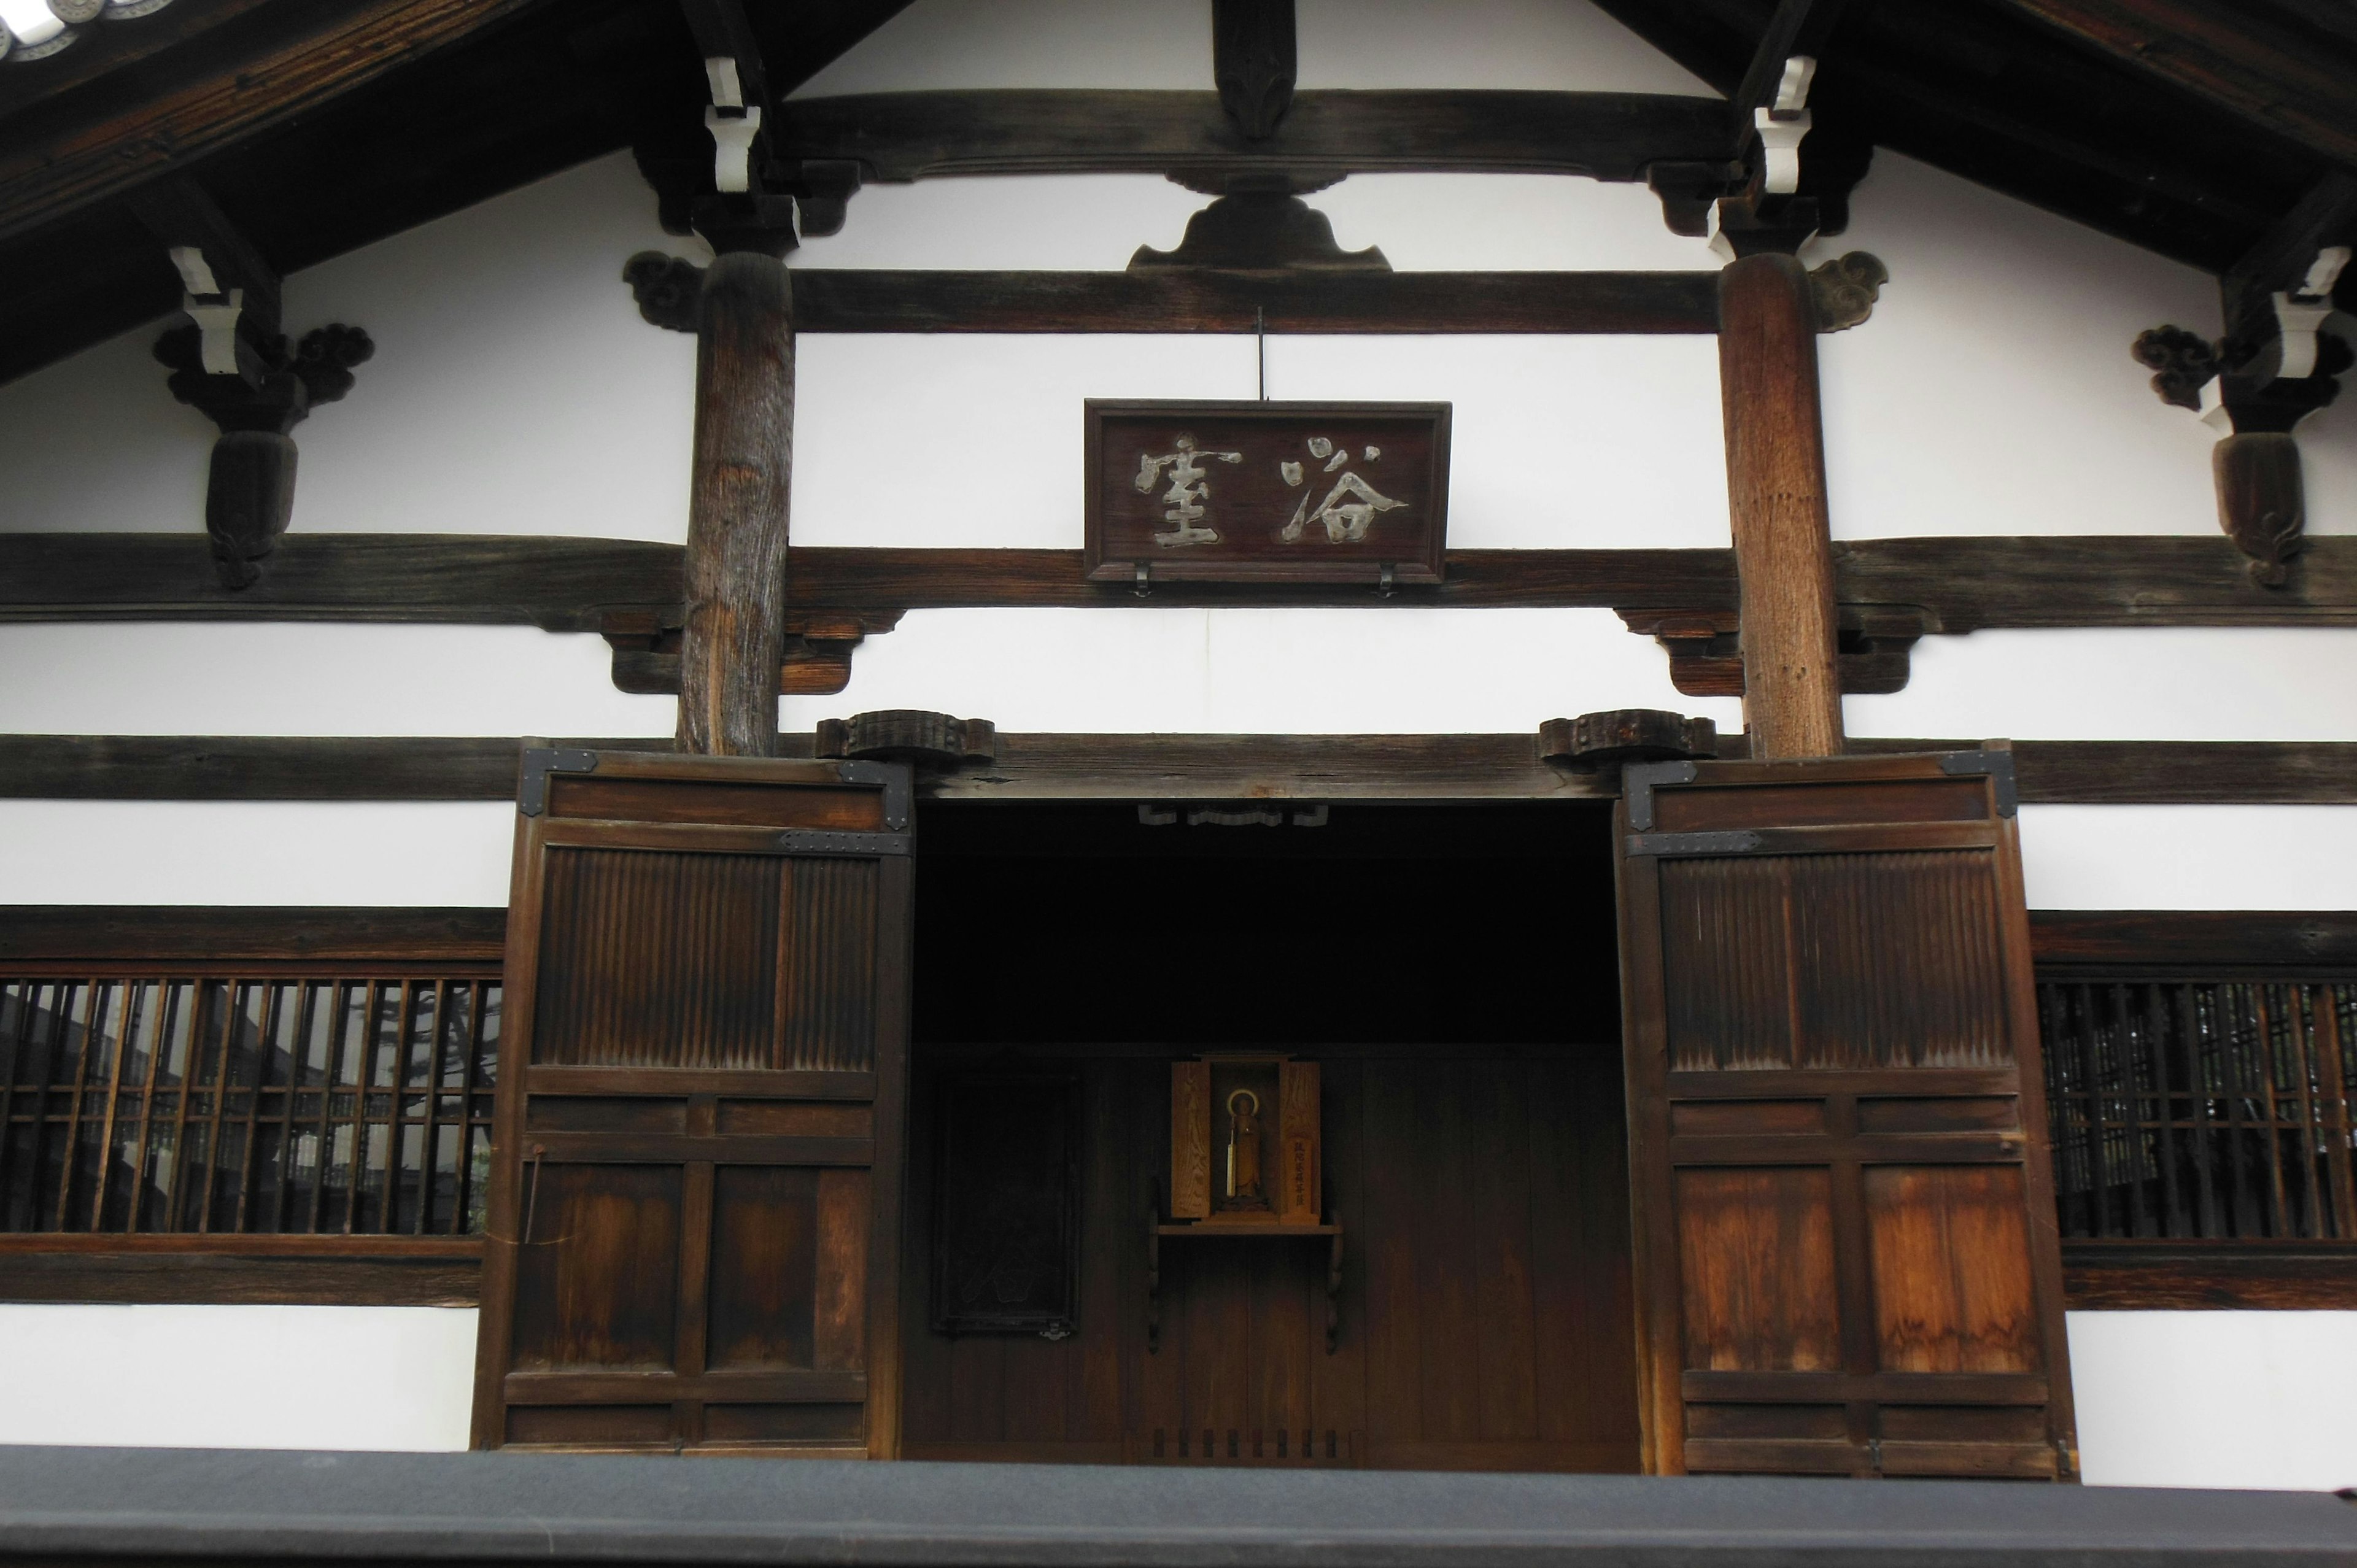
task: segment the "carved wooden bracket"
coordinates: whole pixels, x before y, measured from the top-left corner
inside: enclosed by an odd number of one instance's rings
[[[255,333],[237,325],[235,368],[221,373],[208,366],[204,326],[195,321],[165,331],[155,346],[155,358],[172,371],[167,385],[176,399],[206,413],[221,430],[210,456],[205,521],[221,582],[231,590],[248,587],[259,578],[259,563],[272,553],[291,521],[297,451],[288,434],[316,405],[342,399],[354,384],[353,368],[372,356],[374,345],[365,331],[340,324],[317,328],[291,348],[283,333]]]
[[[1222,108],[1245,138],[1261,142],[1273,134],[1291,105],[1297,61],[1296,8],[1293,0],[1212,0],[1214,76]]]
[[[1630,630],[1654,638],[1669,654],[1674,686],[1685,695],[1741,697],[1745,691],[1738,613],[1732,607],[1688,609],[1623,609],[1617,611]],[[1836,653],[1840,690],[1846,694],[1889,694],[1904,689],[1910,675],[1910,647],[1927,632],[1922,612],[1911,607],[1840,606]]]
[[[1890,280],[1887,265],[1870,252],[1854,250],[1811,271],[1808,274],[1820,332],[1831,333],[1859,326],[1870,317],[1881,286]]]
[[[1282,174],[1230,177],[1225,182],[1225,193],[1190,217],[1181,244],[1169,252],[1141,245],[1127,263],[1131,271],[1167,266],[1197,266],[1238,269],[1306,269],[1390,272],[1392,267],[1379,247],[1347,252],[1339,246],[1327,216],[1312,208],[1297,194],[1304,183]],[[1328,182],[1309,181],[1311,189]]]
[[[2247,558],[2251,579],[2271,588],[2287,584],[2292,562],[2305,545],[2304,481],[2293,428],[2303,419],[2335,400],[2339,376],[2357,360],[2347,340],[2320,328],[2332,317],[2329,276],[2309,307],[2303,309],[2289,295],[2278,295],[2274,335],[2259,341],[2212,340],[2177,326],[2158,327],[2139,335],[2133,347],[2134,358],[2154,371],[2150,384],[2163,402],[2194,411],[2221,433],[2212,459],[2221,527]]]
[[[990,763],[996,760],[996,725],[985,719],[961,719],[943,714],[920,710],[881,710],[856,714],[848,719],[822,719],[814,729],[813,754],[817,757],[910,762],[920,767],[948,770],[966,762]]]
[[[1608,711],[1545,721],[1538,731],[1538,754],[1543,760],[1567,762],[1579,767],[1596,767],[1636,761],[1716,757],[1717,736],[1714,721],[1660,710],[1640,709]]]
[[[896,610],[788,612],[780,676],[780,694],[801,696],[833,695],[844,690],[850,679],[853,652],[866,637],[894,630],[904,612]],[[636,694],[676,695],[680,688],[681,618],[676,611],[612,610],[602,615],[600,629],[612,650],[612,680],[618,690]]]
[[[642,318],[651,325],[692,335],[697,330],[698,304],[706,270],[692,262],[657,250],[634,253],[624,265],[621,278],[630,285]]]

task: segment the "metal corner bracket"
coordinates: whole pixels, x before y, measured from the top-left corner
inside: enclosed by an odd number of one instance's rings
[[[854,760],[838,764],[839,778],[845,783],[882,788],[885,825],[890,832],[905,832],[909,827],[912,794],[911,769],[905,765]]]
[[[1631,764],[1622,769],[1622,787],[1631,828],[1641,833],[1651,830],[1654,822],[1653,790],[1658,786],[1692,784],[1698,777],[1698,767],[1693,759]]]
[[[596,771],[599,764],[599,753],[588,748],[550,748],[535,747],[523,750],[518,796],[519,809],[522,815],[537,817],[545,811],[548,775],[552,773],[588,773]]]
[[[1986,749],[1942,754],[1940,759],[1942,770],[1951,776],[1986,775],[1991,779],[1995,786],[1996,810],[1999,816],[2010,818],[2017,814],[2018,799],[2015,757],[2010,750]]]

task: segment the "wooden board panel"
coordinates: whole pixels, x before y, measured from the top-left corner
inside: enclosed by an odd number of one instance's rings
[[[1477,1050],[1456,1061],[1438,1052],[1355,1055],[1300,1062],[1320,1069],[1328,1205],[1342,1223],[1346,1246],[1340,1340],[1326,1352],[1326,1237],[1163,1237],[1159,1349],[1146,1351],[1142,1305],[1146,1196],[1167,1174],[1171,1075],[1167,1061],[1114,1055],[1028,1056],[1043,1069],[1080,1071],[1087,1104],[1082,1156],[1087,1177],[1082,1315],[1069,1338],[942,1335],[911,1323],[909,1451],[931,1456],[1286,1466],[1337,1464],[1482,1469],[1634,1467],[1636,1434],[1627,1273],[1627,1205],[1617,1067],[1609,1055],[1487,1056]],[[924,1096],[954,1080],[952,1054],[919,1069]],[[925,1258],[933,1214],[919,1213],[907,1255]]]
[[[706,1367],[714,1371],[815,1368],[816,1297],[820,1294],[818,1197],[822,1172],[808,1167],[720,1165],[715,1172],[712,1205]],[[840,1282],[832,1279],[830,1295],[840,1293]]]
[[[1782,1167],[1756,1169],[1684,1169],[1676,1175],[1676,1223],[1683,1289],[1686,1367],[1717,1370],[1802,1371],[1828,1369],[1840,1365],[1840,1324],[1837,1313],[1830,1176],[1824,1169]]]
[[[2072,1477],[2075,1463],[2037,1020],[2012,806],[1976,752],[1963,757],[1891,757],[1790,764],[1701,763],[1690,781],[1633,775],[1621,811],[1624,994],[1641,1275],[1649,1469]],[[1963,782],[1976,787],[1989,832],[1924,847]],[[2038,1430],[1982,1416],[1971,1412],[1995,1404],[2035,1408]],[[1641,838],[1626,832],[1641,802],[1646,830],[1666,814],[1679,832]]]
[[[861,825],[906,822],[907,773],[878,766],[624,754],[591,757],[597,785],[519,819],[514,923],[479,1343],[475,1440],[479,1445],[609,1446],[892,1456],[899,1443],[899,1305],[909,893],[905,833],[864,832]],[[845,821],[823,855],[796,854],[774,825]],[[605,815],[566,818],[566,805]]]
[[[1169,1214],[1175,1219],[1206,1219],[1211,1214],[1212,1181],[1210,1156],[1212,1143],[1210,1063],[1200,1060],[1172,1062],[1169,1074],[1171,1102]]]
[[[673,1368],[683,1181],[679,1169],[648,1165],[601,1166],[547,1163],[540,1166],[524,1204],[530,1221],[516,1272],[512,1368],[522,1371],[583,1368],[663,1370]]]
[[[2017,1165],[1879,1165],[1864,1171],[1864,1198],[1873,1271],[1879,1367],[1886,1370],[1914,1372],[2032,1372],[2042,1367],[2020,1168]]]

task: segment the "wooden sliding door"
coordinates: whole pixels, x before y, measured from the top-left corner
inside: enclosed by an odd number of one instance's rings
[[[516,849],[475,1412],[474,1445],[766,1451],[886,1456],[898,1453],[898,1284],[910,924],[909,775],[900,767],[543,750],[526,754]]]
[[[1799,763],[1680,763],[1630,768],[1618,825],[1643,1415],[1649,1470],[2071,1477],[2074,1444],[2037,1026],[2008,752],[1996,751]]]

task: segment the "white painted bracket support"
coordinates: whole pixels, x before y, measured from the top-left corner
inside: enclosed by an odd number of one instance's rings
[[[2352,246],[2333,246],[2321,249],[2301,284],[2293,291],[2274,293],[2272,298],[2277,330],[2279,361],[2271,379],[2299,380],[2315,373],[2319,351],[2316,334],[2335,311],[2330,294],[2352,256]]]
[[[1797,192],[1800,174],[1799,146],[1812,128],[1813,119],[1805,105],[1817,62],[1812,56],[1794,56],[1788,59],[1772,103],[1754,110],[1754,126],[1763,148],[1763,190],[1770,195],[1790,195]]]
[[[715,188],[723,193],[742,194],[751,190],[750,156],[761,124],[761,107],[745,103],[737,61],[726,56],[707,57],[705,63],[714,100],[705,113],[705,124],[715,141]]]
[[[170,257],[183,280],[185,292],[183,309],[199,328],[201,362],[207,374],[241,374],[237,350],[237,325],[243,309],[243,289],[221,289],[199,246],[176,246],[169,249]]]

